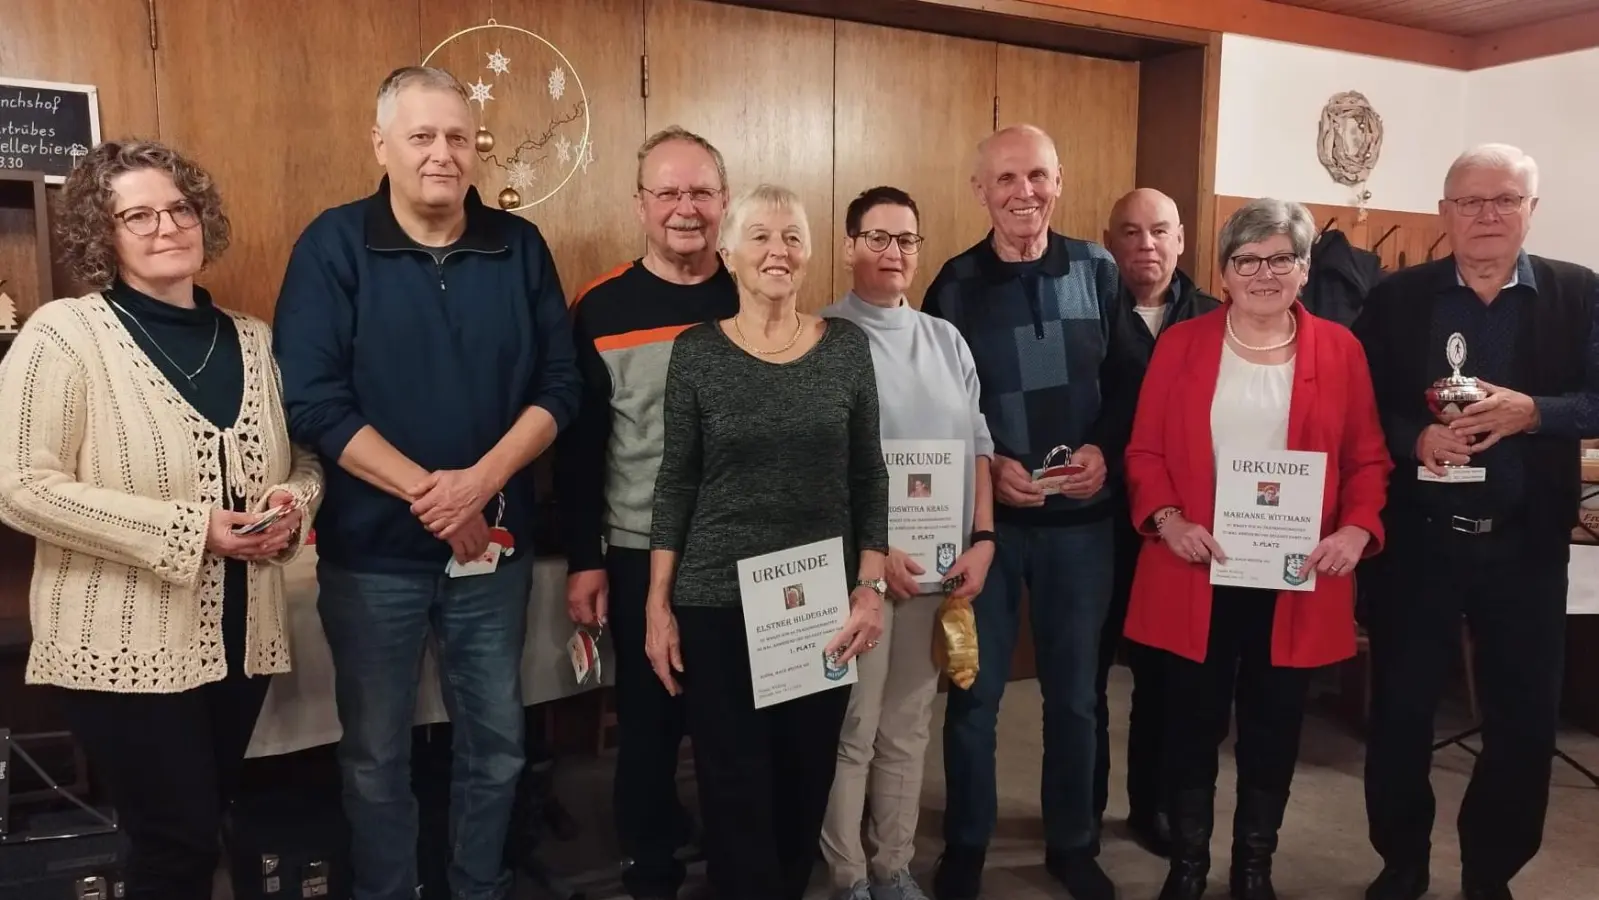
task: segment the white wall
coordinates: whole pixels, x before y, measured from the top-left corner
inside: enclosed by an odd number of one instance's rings
[[[1364,94],[1383,120],[1384,142],[1378,162],[1367,187],[1372,208],[1435,213],[1445,171],[1460,149],[1466,120],[1468,76],[1465,72],[1230,34],[1223,37],[1215,190],[1217,194],[1250,197],[1272,196],[1304,202],[1352,205],[1353,189],[1335,182],[1317,160],[1317,141],[1321,110],[1331,95],[1353,89]]]
[[[1526,248],[1531,252],[1599,268],[1599,236],[1593,229],[1593,210],[1599,203],[1599,166],[1595,165],[1595,149],[1599,144],[1599,122],[1591,112],[1599,94],[1599,49],[1579,52],[1471,72],[1463,146],[1492,141],[1517,145],[1535,158],[1541,172],[1540,200]]]

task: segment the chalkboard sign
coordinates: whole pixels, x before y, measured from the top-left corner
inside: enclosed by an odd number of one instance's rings
[[[89,85],[21,80],[0,78],[0,170],[21,170],[43,172],[48,183],[60,184],[84,154],[100,140],[97,87]]]

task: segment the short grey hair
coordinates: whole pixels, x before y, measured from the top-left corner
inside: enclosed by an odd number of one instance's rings
[[[1309,259],[1315,238],[1315,221],[1306,207],[1300,203],[1272,198],[1262,198],[1249,201],[1233,213],[1222,227],[1218,240],[1219,248],[1219,264],[1224,267],[1241,246],[1263,241],[1279,234],[1288,236],[1295,256],[1303,260]]]
[[[378,90],[376,100],[376,123],[379,129],[385,129],[394,117],[399,94],[408,87],[417,87],[454,93],[459,96],[464,104],[468,102],[469,92],[453,74],[441,68],[429,66],[407,66],[396,69],[387,76]]]
[[[786,211],[793,214],[800,228],[803,242],[807,249],[812,247],[811,234],[804,206],[798,195],[788,188],[764,182],[741,193],[732,200],[719,233],[719,249],[731,251],[740,239],[747,220],[758,210],[771,209]]]
[[[643,189],[642,179],[645,160],[652,151],[663,144],[675,141],[687,143],[697,146],[704,150],[712,157],[720,181],[719,188],[726,190],[728,183],[725,161],[720,151],[705,138],[678,125],[671,125],[651,135],[640,145],[637,155],[637,172],[636,181],[638,189]]]
[[[1535,159],[1519,148],[1512,145],[1500,143],[1485,143],[1469,149],[1456,158],[1448,170],[1444,184],[1444,198],[1449,199],[1450,185],[1461,172],[1471,169],[1505,170],[1514,174],[1522,184],[1527,196],[1537,196],[1539,184],[1539,169]]]

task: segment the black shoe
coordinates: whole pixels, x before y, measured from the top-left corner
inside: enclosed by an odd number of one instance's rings
[[[1199,900],[1205,893],[1210,865],[1209,848],[1214,816],[1214,787],[1179,791],[1174,795],[1170,808],[1172,835],[1170,870],[1157,900]]]
[[[1427,891],[1430,881],[1430,875],[1426,864],[1388,864],[1381,872],[1368,888],[1365,896],[1367,900],[1419,900]]]
[[[1229,882],[1231,897],[1235,900],[1278,900],[1271,879],[1272,859],[1278,844],[1278,836],[1288,795],[1252,789],[1240,789],[1234,821],[1234,839],[1232,853],[1232,866]]]
[[[1487,883],[1473,880],[1468,877],[1463,877],[1462,887],[1465,900],[1514,900],[1507,883]]]
[[[1135,843],[1154,855],[1165,858],[1170,856],[1172,839],[1170,819],[1163,810],[1139,810],[1130,814],[1127,823]]]
[[[936,863],[933,884],[933,892],[937,900],[977,900],[981,892],[982,874],[986,858],[986,848],[948,845]]]
[[[1115,900],[1115,888],[1113,883],[1100,867],[1091,850],[1060,851],[1049,849],[1046,853],[1046,869],[1056,880],[1060,882],[1074,900]]]

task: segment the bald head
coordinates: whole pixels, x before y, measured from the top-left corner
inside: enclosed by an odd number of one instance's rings
[[[1055,144],[1043,130],[1031,125],[1017,124],[997,131],[978,144],[972,183],[974,194],[990,215],[1001,256],[1009,249],[1020,253],[1022,258],[1038,258],[1045,242],[1053,209],[1061,191],[1061,168]]]
[[[1184,248],[1184,235],[1176,202],[1158,190],[1141,188],[1124,195],[1113,207],[1105,234],[1105,244],[1117,262],[1123,282],[1139,301],[1147,299],[1152,303],[1162,302]]]

